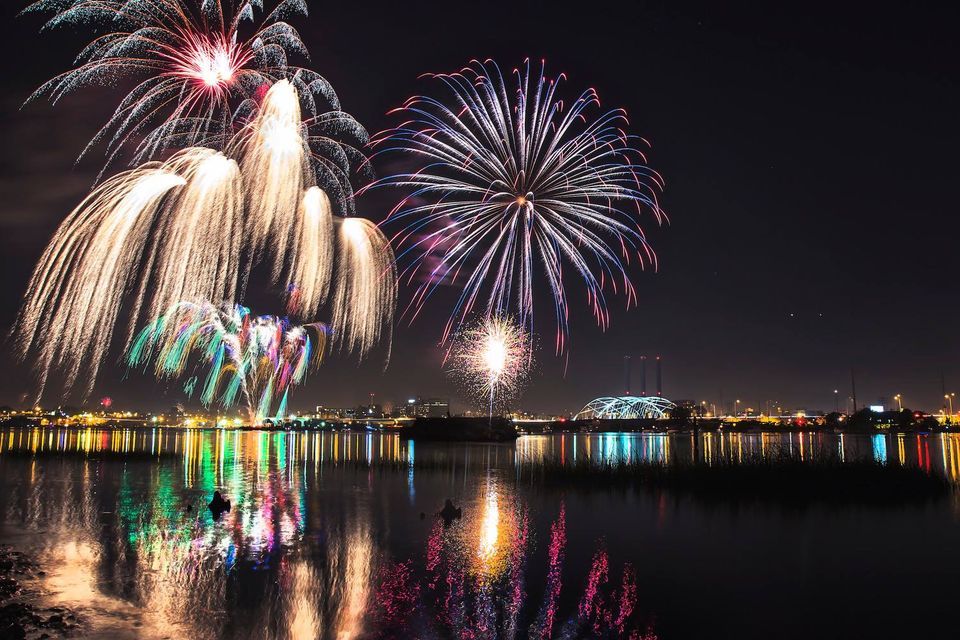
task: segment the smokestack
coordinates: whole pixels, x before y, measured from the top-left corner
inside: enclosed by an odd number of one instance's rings
[[[624,358],[625,391],[625,394],[629,396],[631,393],[631,356],[627,355]]]
[[[853,412],[856,413],[857,411],[857,407],[856,386],[853,367],[851,370],[851,392],[853,407]]]
[[[647,395],[646,378],[646,357],[644,354],[641,358],[641,382],[640,395],[644,397]]]
[[[656,368],[657,386],[657,396],[662,398],[662,367],[661,358],[658,354],[656,357]]]

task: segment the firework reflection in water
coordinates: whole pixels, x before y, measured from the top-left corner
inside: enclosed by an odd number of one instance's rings
[[[148,458],[126,458],[126,464],[104,464],[95,475],[74,472],[86,457],[55,456],[64,470],[35,474],[17,472],[30,499],[5,504],[13,519],[45,534],[38,539],[67,540],[81,538],[93,563],[78,567],[78,577],[100,576],[89,589],[101,594],[122,594],[122,611],[129,617],[131,602],[143,612],[144,634],[199,638],[220,637],[226,628],[243,637],[261,637],[260,629],[277,629],[276,637],[321,637],[502,639],[519,638],[654,638],[639,598],[637,572],[607,551],[601,540],[568,539],[569,512],[562,501],[536,502],[546,511],[538,514],[508,475],[479,478],[462,497],[465,517],[451,524],[423,522],[410,539],[382,521],[372,493],[356,490],[358,480],[375,492],[399,480],[386,468],[407,459],[406,444],[396,435],[378,437],[344,432],[273,432],[221,429],[79,430],[74,427],[54,430],[49,438],[38,429],[0,440],[23,451],[87,451],[102,460],[108,453],[153,452]],[[215,522],[207,509],[185,510],[207,500],[214,489],[223,490],[237,505]],[[11,470],[41,457],[9,458]],[[411,518],[410,508],[402,504],[391,516]],[[389,466],[370,476],[370,459]],[[445,479],[417,475],[426,486],[438,479],[447,492]],[[142,472],[146,464],[160,473]]]

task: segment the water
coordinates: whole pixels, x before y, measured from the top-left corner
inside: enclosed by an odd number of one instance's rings
[[[301,433],[237,431],[28,429],[0,431],[0,539],[35,554],[48,573],[42,584],[48,599],[85,613],[91,637],[167,638],[490,638],[561,637],[762,638],[951,636],[956,628],[955,604],[960,596],[960,510],[955,496],[921,506],[886,508],[814,506],[800,510],[767,505],[710,504],[662,491],[607,489],[599,482],[576,488],[535,485],[517,475],[516,466],[551,457],[572,462],[635,459],[671,461],[689,458],[694,450],[690,435],[573,434],[523,437],[514,445],[416,445],[390,433]],[[786,450],[810,460],[822,455],[902,461],[960,481],[960,435],[840,436],[809,434],[704,435],[698,448],[706,460],[734,460]],[[205,505],[216,488],[233,501],[232,510],[215,521]],[[464,512],[447,527],[435,515],[449,496]]]

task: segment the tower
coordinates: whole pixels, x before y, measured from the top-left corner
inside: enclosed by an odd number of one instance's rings
[[[646,380],[646,361],[647,357],[643,354],[641,357],[641,374],[640,391],[640,395],[644,397],[647,395]]]
[[[631,395],[631,356],[625,354],[624,359],[624,369],[625,383],[624,387],[625,391],[625,395]]]
[[[661,358],[658,354],[656,357],[656,377],[657,391],[656,393],[657,397],[662,397],[662,363]]]

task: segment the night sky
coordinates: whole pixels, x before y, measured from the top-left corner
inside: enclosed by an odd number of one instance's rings
[[[751,3],[739,9],[678,7],[672,2],[311,2],[312,18],[296,23],[313,55],[309,65],[333,83],[344,107],[373,133],[396,123],[384,114],[414,93],[443,94],[440,86],[417,77],[425,71],[454,71],[475,57],[492,57],[508,70],[529,57],[546,60],[549,74],[567,73],[565,95],[572,99],[588,86],[596,87],[606,107],[626,107],[635,133],[651,141],[650,163],[667,179],[662,203],[672,222],[659,229],[649,217],[645,228],[659,258],[659,271],[634,272],[641,305],[628,311],[615,299],[611,329],[601,333],[585,311],[581,288],[569,281],[574,307],[569,367],[553,355],[551,339],[541,339],[538,365],[520,405],[534,411],[573,412],[594,396],[622,393],[622,356],[663,355],[665,396],[716,402],[740,398],[747,407],[773,399],[793,408],[833,409],[835,387],[845,399],[854,368],[861,405],[901,392],[910,407],[940,408],[942,371],[947,391],[960,391],[956,242],[960,227],[956,191],[960,142],[960,66],[955,17],[910,4],[874,3],[861,10],[814,4]],[[76,165],[74,160],[117,103],[115,90],[83,90],[56,106],[20,103],[45,79],[68,68],[85,35],[62,30],[39,35],[39,17],[16,18],[19,1],[3,2],[3,87],[0,120],[0,253],[3,257],[1,327],[9,329],[34,263],[59,222],[87,192],[104,160],[99,150]],[[437,341],[452,301],[450,290],[436,297],[413,326],[397,326],[392,357],[384,373],[382,352],[363,364],[333,356],[291,398],[292,409],[358,404],[374,392],[378,402],[420,395],[457,397],[457,390],[441,371]],[[110,394],[118,408],[164,409],[184,399],[178,383],[162,384],[116,365],[105,368],[92,399]],[[29,366],[13,362],[8,343],[0,360],[0,404],[20,404],[29,398]],[[382,191],[358,200],[358,212],[379,221],[399,193]],[[282,311],[280,298],[268,291],[245,301],[262,314]],[[537,330],[552,336],[552,308],[538,305]],[[61,402],[53,389],[43,404]],[[412,290],[401,288],[401,307]]]

